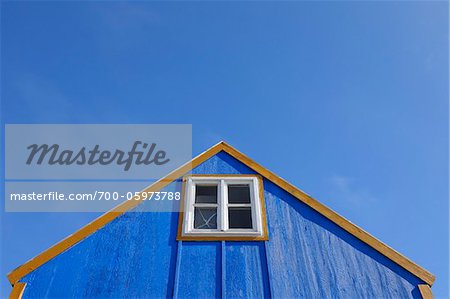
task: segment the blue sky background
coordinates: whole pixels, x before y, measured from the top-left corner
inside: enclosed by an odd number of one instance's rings
[[[438,279],[433,287],[436,298],[448,297],[448,225],[448,4],[443,2],[169,2],[98,2],[1,2],[1,123],[188,123],[193,125],[193,153],[197,154],[223,139],[271,170],[288,180],[436,275]],[[6,213],[2,210],[0,296],[6,298],[10,290],[5,274],[95,218],[97,214]]]

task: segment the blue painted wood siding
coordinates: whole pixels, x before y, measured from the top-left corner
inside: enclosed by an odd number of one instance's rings
[[[79,298],[83,297],[98,298],[215,298],[222,297],[233,298],[252,297],[295,298],[421,298],[417,287],[422,281],[343,230],[269,181],[263,180],[270,241],[263,242],[176,242],[178,213],[155,213],[127,212],[98,231],[29,274],[20,281],[27,282],[23,298]],[[222,151],[192,171],[197,174],[249,174],[255,172]],[[172,190],[181,187],[177,181],[166,188]]]

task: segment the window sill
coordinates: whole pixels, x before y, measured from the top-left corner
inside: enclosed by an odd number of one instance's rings
[[[238,236],[226,235],[220,236],[214,235],[216,236],[208,235],[183,235],[177,237],[177,241],[269,241],[268,236],[244,236],[240,235]]]

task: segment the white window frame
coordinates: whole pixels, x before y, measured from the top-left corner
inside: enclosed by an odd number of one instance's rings
[[[228,176],[224,177],[218,176],[190,176],[186,178],[185,190],[182,236],[215,237],[229,236],[232,237],[260,237],[264,236],[262,208],[261,204],[259,180],[256,176]],[[229,228],[228,221],[228,207],[251,207],[252,219],[252,229],[239,229]],[[194,207],[214,207],[217,206],[217,229],[194,229]],[[231,184],[248,184],[250,187],[250,204],[232,204],[228,203],[228,190],[227,186]],[[195,203],[195,185],[217,185],[218,189],[217,204],[201,204]]]

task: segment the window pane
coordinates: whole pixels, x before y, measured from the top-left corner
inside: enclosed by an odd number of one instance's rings
[[[250,203],[250,186],[245,184],[240,184],[242,185],[228,185],[228,202],[231,203]]]
[[[194,229],[217,229],[217,208],[197,208],[196,206],[194,213]]]
[[[252,221],[251,208],[249,207],[244,207],[240,208],[230,207],[229,210],[229,228],[252,228]]]
[[[209,185],[210,186],[202,186],[196,185],[196,191],[195,202],[198,203],[217,203],[217,185],[213,186]]]

